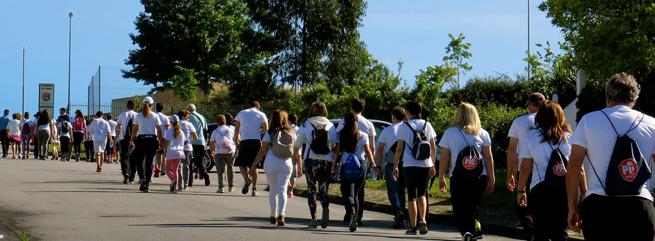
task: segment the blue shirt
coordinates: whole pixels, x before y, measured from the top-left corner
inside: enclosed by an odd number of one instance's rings
[[[194,141],[193,140],[192,145],[201,145],[206,146],[205,135],[204,137],[204,132],[207,128],[207,123],[204,117],[198,113],[196,112],[192,112],[189,116],[189,122],[193,125],[196,130],[196,134],[198,138]]]
[[[7,114],[7,116],[0,117],[0,130],[4,130],[6,129],[8,124],[10,120],[10,118]]]
[[[65,120],[72,123],[73,121],[71,116],[66,114],[64,115],[62,115],[58,116],[57,121],[57,123],[59,123],[63,121],[65,116],[66,118]]]

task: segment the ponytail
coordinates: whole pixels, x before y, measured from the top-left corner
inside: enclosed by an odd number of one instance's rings
[[[174,130],[174,138],[177,138],[182,135],[182,131],[180,126],[179,123],[180,122],[176,122],[172,123]]]

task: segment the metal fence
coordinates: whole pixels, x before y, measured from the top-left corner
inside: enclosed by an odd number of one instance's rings
[[[122,112],[128,110],[124,104],[116,104],[114,105],[105,103],[103,104],[93,104],[93,107],[87,103],[71,103],[71,113],[75,113],[75,111],[80,110],[83,114],[87,120],[91,120],[98,110],[104,113],[110,113],[113,119],[117,119],[118,115]]]

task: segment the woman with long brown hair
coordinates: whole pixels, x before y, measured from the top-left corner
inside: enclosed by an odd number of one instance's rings
[[[152,111],[152,107],[154,100],[149,96],[144,98],[142,111],[137,114],[133,121],[130,145],[134,147],[133,152],[130,157],[130,162],[136,163],[137,170],[140,178],[140,192],[149,192],[149,185],[152,175],[152,167],[151,163],[160,145],[163,141],[163,138],[160,127],[161,123],[158,115],[157,115]],[[144,157],[146,161],[144,166]]]
[[[350,214],[349,229],[352,232],[357,231],[360,220],[359,214],[363,207],[363,203],[360,203],[358,196],[364,187],[364,183],[368,170],[377,166],[373,161],[374,157],[371,151],[368,135],[359,130],[357,116],[351,112],[347,112],[344,117],[343,123],[343,127],[339,132],[339,136],[334,151],[336,164],[336,158],[340,156],[341,160],[340,170],[342,197],[344,200],[346,208]],[[338,172],[337,165],[332,165],[332,172]],[[365,163],[368,156],[369,163]]]
[[[44,160],[48,154],[48,145],[51,139],[54,135],[54,127],[51,121],[49,113],[44,109],[40,114],[37,123],[37,150],[39,160]]]
[[[271,211],[270,222],[279,226],[285,226],[285,211],[288,197],[286,193],[292,170],[292,155],[296,137],[294,129],[290,127],[288,120],[288,113],[282,110],[276,110],[271,117],[271,124],[262,141],[262,146],[255,159],[250,169],[253,176],[253,172],[257,172],[257,167],[266,155],[266,161],[264,165],[265,172],[270,186],[269,195],[269,203]]]
[[[520,151],[519,155],[521,159],[520,174],[518,185],[518,195],[517,199],[519,206],[527,206],[528,200],[526,190],[529,176],[532,172],[532,180],[530,190],[530,204],[533,214],[535,232],[534,241],[550,240],[557,241],[566,240],[567,217],[568,211],[565,181],[567,171],[566,167],[571,151],[571,145],[568,140],[571,136],[571,129],[566,121],[562,108],[556,102],[545,100],[539,109],[535,117],[536,128],[528,132],[526,144]]]

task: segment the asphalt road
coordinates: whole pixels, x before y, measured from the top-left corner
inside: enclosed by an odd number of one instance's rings
[[[454,228],[432,225],[428,235],[411,237],[404,235],[404,230],[390,230],[392,216],[385,214],[365,211],[364,225],[358,232],[350,233],[345,225],[340,222],[344,214],[343,206],[331,205],[331,226],[324,230],[307,230],[306,225],[310,221],[305,198],[297,197],[290,199],[287,210],[287,227],[275,227],[268,223],[269,211],[267,193],[262,191],[262,197],[255,198],[238,193],[216,194],[216,175],[212,174],[212,186],[193,187],[190,191],[177,194],[168,194],[168,181],[166,177],[154,179],[150,193],[139,193],[137,185],[126,185],[121,183],[119,165],[105,165],[105,172],[97,174],[94,163],[0,159],[0,235],[4,235],[4,240],[18,240],[16,234],[26,229],[32,240],[100,241],[105,240],[132,240],[147,241],[192,240],[196,241],[213,240],[245,241],[250,240],[313,240],[389,240],[403,238],[438,240],[462,240]],[[484,240],[513,240],[495,236],[486,236]],[[264,190],[265,181],[260,183],[259,190]]]

